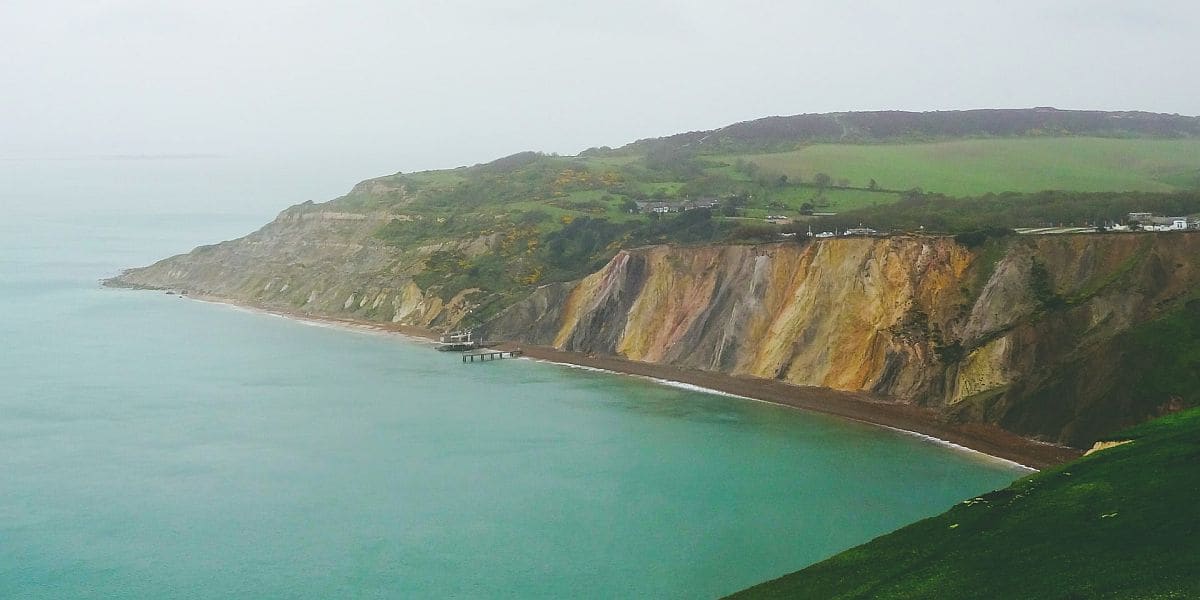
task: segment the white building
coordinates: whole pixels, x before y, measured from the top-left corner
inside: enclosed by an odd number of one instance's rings
[[[1190,220],[1186,217],[1181,216],[1169,217],[1156,216],[1151,213],[1142,212],[1128,213],[1128,222],[1142,224],[1142,231],[1177,231],[1197,228],[1196,222]]]
[[[866,227],[860,225],[860,227],[854,228],[849,228],[844,231],[842,235],[845,236],[869,236],[877,234],[878,232],[872,228]]]

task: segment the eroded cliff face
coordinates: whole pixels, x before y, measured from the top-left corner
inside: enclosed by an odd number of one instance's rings
[[[1119,335],[1192,297],[1200,277],[1193,262],[1200,253],[1200,234],[1171,235],[1082,235],[1021,238],[971,251],[948,238],[910,237],[839,239],[800,244],[682,248],[661,246],[620,252],[604,269],[574,284],[546,286],[497,317],[489,326],[489,335],[581,352],[612,354],[626,358],[839,389],[869,391],[936,408],[950,420],[994,422],[1022,434],[1083,446],[1110,430],[1160,412],[1169,399],[1139,396],[1119,385],[1122,350]]]
[[[420,326],[453,326],[472,308],[468,300],[471,290],[465,290],[448,300],[424,292],[413,282],[412,275],[421,271],[424,256],[443,245],[403,250],[380,242],[373,234],[391,219],[406,219],[411,217],[383,212],[340,212],[323,205],[305,204],[286,209],[271,223],[244,238],[198,248],[189,253],[168,258],[147,267],[129,270],[109,283],[116,285],[181,290],[261,307],[324,316],[343,317]],[[469,254],[489,251],[487,238],[460,243],[455,247]]]
[[[610,353],[641,361],[659,362],[840,389],[869,390],[905,395],[915,394],[925,383],[917,371],[904,366],[928,363],[933,345],[906,332],[913,315],[920,313],[945,321],[958,299],[955,284],[970,264],[970,254],[954,244],[934,240],[918,244],[899,239],[876,241],[861,239],[809,245],[733,246],[694,248],[657,247],[620,253],[605,269],[581,282],[564,295],[558,327],[534,337],[524,334],[521,323],[502,317],[495,325],[496,336],[521,338],[573,351]]]

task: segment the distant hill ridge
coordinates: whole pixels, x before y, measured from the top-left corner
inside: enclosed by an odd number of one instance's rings
[[[1062,110],[1049,107],[1023,109],[989,109],[921,112],[889,111],[845,112],[768,117],[737,123],[713,130],[682,133],[664,137],[642,139],[620,148],[617,152],[642,151],[659,147],[690,148],[708,152],[721,152],[776,149],[811,142],[866,142],[934,140],[965,137],[1070,136],[1175,138],[1200,137],[1200,117],[1135,111]]]

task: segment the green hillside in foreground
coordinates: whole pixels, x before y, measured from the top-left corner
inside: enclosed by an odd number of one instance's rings
[[[735,594],[732,598],[898,599],[903,598],[1030,598],[1051,599],[1112,598],[1200,598],[1200,409],[1192,409],[1137,426],[1111,439],[1133,441],[1022,479],[1007,488],[964,501],[942,515],[918,522],[797,572]]]

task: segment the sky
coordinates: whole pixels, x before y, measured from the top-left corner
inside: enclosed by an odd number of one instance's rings
[[[486,1],[180,1],[98,0],[83,2],[0,0],[0,159],[205,155],[339,163],[368,175],[473,164],[527,149],[572,154],[591,146],[617,146],[641,138],[716,127],[769,115],[876,109],[928,110],[1044,106],[1200,114],[1200,1],[1137,2],[1098,0],[736,2],[653,0],[588,2],[538,0]]]

